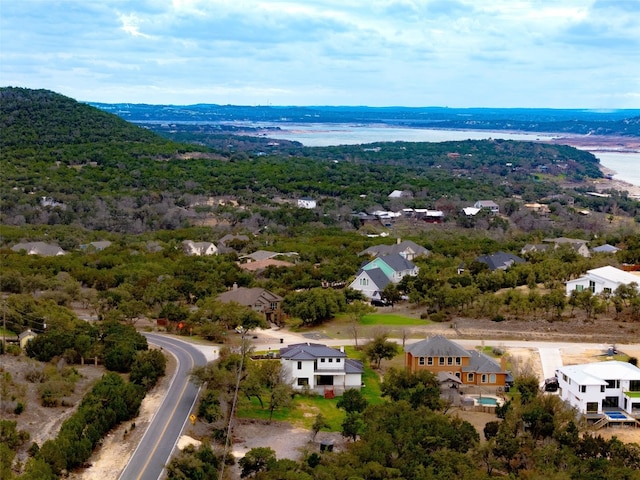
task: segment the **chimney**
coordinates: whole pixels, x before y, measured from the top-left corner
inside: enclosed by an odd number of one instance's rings
[[[236,291],[238,288],[238,286],[236,282],[234,282],[232,288],[232,290]]]
[[[401,239],[399,236],[397,239],[397,244],[399,245],[401,243]]]
[[[339,350],[340,350],[341,353],[344,353],[344,346],[340,346]]]
[[[507,362],[506,355],[503,354],[503,355],[500,360],[500,367],[503,372],[506,371],[506,364]]]

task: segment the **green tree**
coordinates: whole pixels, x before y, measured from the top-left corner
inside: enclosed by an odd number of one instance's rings
[[[381,299],[393,307],[395,303],[399,302],[402,298],[402,295],[398,287],[395,283],[389,282],[383,289],[380,293]]]
[[[383,332],[384,333],[377,333],[373,339],[364,346],[364,352],[369,359],[374,362],[377,369],[379,369],[383,359],[389,360],[396,356],[399,352],[400,348],[395,342],[388,340],[388,334]]]
[[[346,305],[346,311],[349,316],[351,328],[353,333],[356,350],[359,350],[358,341],[359,326],[363,317],[368,314],[375,312],[375,308],[369,304],[359,300],[355,300]]]
[[[336,404],[337,408],[342,408],[348,413],[355,412],[360,413],[364,411],[368,405],[368,402],[360,390],[351,388],[344,391],[343,395],[339,398]]]
[[[425,370],[421,370],[414,372],[404,369],[391,368],[387,373],[384,378],[381,388],[382,395],[389,398],[393,402],[397,402],[403,400],[408,402],[413,408],[417,408],[421,406],[427,407],[432,410],[440,410],[444,404],[440,397],[440,384],[436,376],[432,373]]]
[[[244,478],[254,476],[258,473],[266,470],[276,462],[276,455],[273,449],[269,447],[256,447],[258,448],[253,448],[247,452],[245,456],[238,461],[241,468],[241,477]]]

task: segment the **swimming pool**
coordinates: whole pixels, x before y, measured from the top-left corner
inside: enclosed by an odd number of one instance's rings
[[[472,395],[469,397],[473,398],[476,405],[489,406],[495,406],[502,405],[502,401],[495,396],[485,395]]]
[[[628,418],[625,414],[621,412],[608,411],[604,413],[610,418],[608,419],[621,420],[625,420]]]

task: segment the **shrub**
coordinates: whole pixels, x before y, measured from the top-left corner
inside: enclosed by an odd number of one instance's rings
[[[505,321],[505,317],[503,315],[499,314],[495,316],[491,319],[494,322],[501,322]]]

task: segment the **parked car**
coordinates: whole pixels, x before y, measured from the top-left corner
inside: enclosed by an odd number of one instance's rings
[[[558,379],[555,377],[550,377],[552,378],[545,379],[544,386],[544,391],[547,392],[555,392],[558,390],[559,386]]]
[[[379,299],[372,299],[371,302],[371,304],[372,306],[383,307],[391,305],[387,302],[383,300]]]

